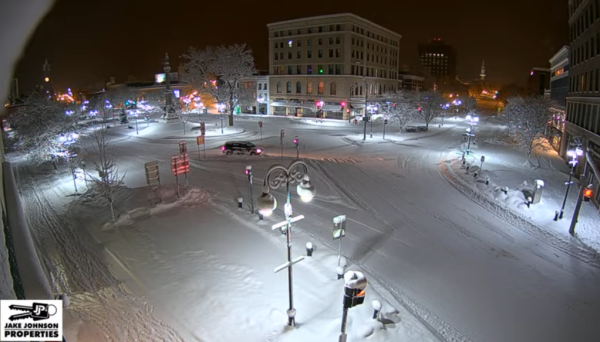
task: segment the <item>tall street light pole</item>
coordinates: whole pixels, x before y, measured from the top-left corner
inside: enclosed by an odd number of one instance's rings
[[[279,229],[285,229],[287,248],[287,262],[276,268],[274,271],[278,272],[286,268],[288,269],[288,287],[289,307],[287,311],[289,326],[295,326],[295,319],[296,311],[293,304],[293,280],[292,265],[304,259],[304,255],[292,260],[292,238],[291,234],[292,223],[296,222],[304,218],[303,215],[292,217],[292,212],[290,184],[297,183],[297,191],[302,201],[307,202],[311,201],[315,194],[315,188],[310,182],[308,174],[308,167],[303,161],[295,160],[287,168],[278,164],[274,165],[268,170],[264,180],[262,196],[257,201],[257,205],[259,212],[262,216],[267,216],[271,215],[277,204],[273,196],[269,194],[269,189],[277,189],[285,184],[286,188],[286,203],[284,207],[285,216],[286,220],[272,226],[272,230]]]
[[[571,166],[571,170],[570,170],[568,182],[565,184],[567,185],[566,190],[561,208],[558,218],[561,219],[563,218],[565,206],[570,188],[571,183],[572,185],[572,177],[576,168],[578,162],[577,158],[583,155],[583,150],[580,148],[578,148],[574,150],[568,150],[566,154],[572,158],[572,160],[568,162]]]

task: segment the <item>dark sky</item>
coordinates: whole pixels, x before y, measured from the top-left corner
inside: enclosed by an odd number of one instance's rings
[[[417,45],[439,36],[458,50],[457,73],[461,79],[469,80],[477,77],[482,59],[486,61],[488,80],[496,84],[524,83],[532,66],[547,67],[549,58],[563,45],[567,44],[567,0],[416,0],[412,1],[384,0],[369,2],[364,0],[294,1],[269,0],[255,1],[224,1],[80,0],[58,0],[51,11],[38,27],[24,53],[16,71],[23,92],[41,80],[41,67],[46,57],[51,61],[55,89],[64,90],[67,86],[77,89],[114,76],[119,83],[125,81],[129,75],[151,80],[154,74],[160,72],[164,53],[168,52],[172,58],[172,66],[178,66],[177,58],[190,46],[203,47],[207,45],[247,43],[254,52],[258,69],[268,69],[267,23],[311,16],[349,12],[356,14],[401,34],[401,63],[408,64],[417,62]]]

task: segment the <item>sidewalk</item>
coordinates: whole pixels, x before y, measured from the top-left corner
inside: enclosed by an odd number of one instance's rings
[[[583,202],[576,229],[576,236],[572,237],[568,232],[579,190],[577,181],[570,187],[563,219],[554,221],[555,211],[560,211],[565,193],[569,170],[563,159],[551,148],[546,152],[537,149],[532,155],[532,162],[541,164],[542,168],[534,168],[527,162],[525,152],[513,150],[489,140],[484,147],[472,146],[471,154],[462,161],[463,149],[458,149],[447,154],[440,163],[440,171],[459,190],[474,201],[525,232],[541,239],[558,249],[590,264],[600,268],[600,233],[599,224],[600,216],[597,209],[590,203]],[[543,180],[544,186],[541,201],[536,204],[527,205],[526,197],[531,196],[536,179]],[[480,170],[482,156],[486,158]]]
[[[152,341],[223,341],[270,342],[333,341],[338,339],[342,313],[343,281],[336,277],[337,253],[319,241],[315,241],[302,230],[302,220],[293,229],[293,257],[306,256],[304,260],[294,266],[294,306],[297,311],[295,328],[287,327],[288,290],[287,271],[274,273],[274,269],[286,261],[285,235],[271,229],[271,225],[279,221],[279,215],[261,222],[245,208],[239,209],[233,200],[193,188],[177,201],[173,187],[163,194],[166,204],[149,205],[147,188],[128,189],[117,203],[121,213],[115,225],[106,222],[106,206],[96,197],[87,197],[75,203],[70,210],[85,220],[87,227],[113,259],[111,269],[128,292],[141,298],[153,308],[150,314],[159,318],[181,337],[161,336],[169,330],[155,329]],[[367,272],[368,284],[364,304],[349,310],[347,326],[348,341],[440,341],[433,332],[390,294]],[[113,311],[111,301],[86,295],[72,296],[70,310],[81,319],[69,327],[70,334],[78,336],[79,341],[88,341],[95,336],[82,336],[87,332],[95,332],[94,326],[101,326],[113,340],[138,340],[144,327],[137,317],[130,317],[126,321],[112,322],[120,317],[110,317],[105,313]],[[374,320],[371,302],[376,299],[384,303],[379,320]],[[313,242],[314,254],[309,258],[305,246],[307,242]],[[361,271],[356,265],[349,264],[345,269]]]

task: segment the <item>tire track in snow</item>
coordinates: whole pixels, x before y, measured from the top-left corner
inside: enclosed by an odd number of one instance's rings
[[[98,325],[104,333],[108,341],[144,341],[155,342],[168,341],[178,342],[183,340],[175,330],[154,317],[152,306],[144,300],[128,293],[118,282],[110,272],[104,259],[103,251],[84,227],[73,227],[67,217],[67,212],[54,207],[60,200],[50,198],[48,194],[53,190],[51,184],[38,184],[33,178],[31,169],[26,166],[21,168],[22,192],[29,226],[37,243],[38,253],[52,281],[51,285],[56,293],[66,293],[70,299],[69,309],[86,321]]]

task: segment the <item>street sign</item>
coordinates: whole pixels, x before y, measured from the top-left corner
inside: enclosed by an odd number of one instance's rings
[[[261,128],[263,127],[263,122],[262,121],[258,121],[258,125],[260,129]]]
[[[282,129],[280,133],[280,139],[283,140],[285,136],[285,133],[283,129]]]
[[[196,139],[197,145],[204,145],[205,143],[205,138],[202,134],[201,136],[197,136]]]
[[[482,164],[485,160],[485,156],[482,155],[480,160]]]
[[[171,167],[173,175],[177,176],[181,174],[187,174],[189,171],[189,160],[187,155],[182,155],[184,156],[173,156],[172,158]]]
[[[346,235],[345,231],[346,223],[346,215],[339,215],[341,216],[334,217],[333,220],[333,238],[334,240],[339,239],[345,236]]]
[[[160,185],[160,177],[159,170],[158,161],[151,161],[153,162],[148,162],[144,164],[146,180],[148,185],[150,186],[155,185]]]
[[[187,142],[185,141],[180,141],[179,144],[179,151],[180,155],[183,155],[187,153]]]

